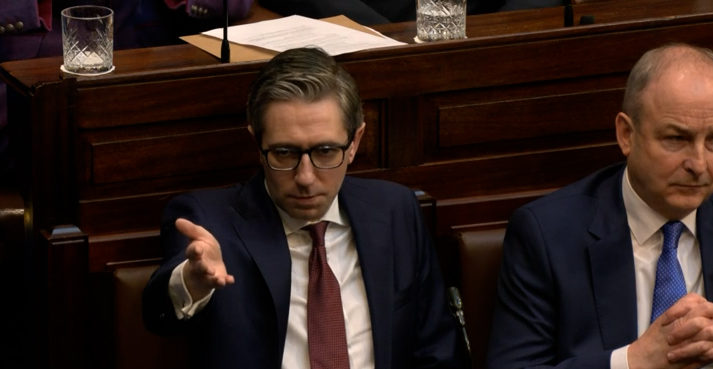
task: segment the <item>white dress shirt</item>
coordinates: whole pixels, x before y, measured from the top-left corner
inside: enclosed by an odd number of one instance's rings
[[[374,368],[373,339],[367,297],[354,239],[348,219],[340,210],[336,197],[327,212],[321,220],[330,221],[325,234],[325,244],[328,263],[339,283],[344,315],[350,365],[352,369],[362,368],[367,369]],[[310,369],[307,335],[307,302],[309,273],[308,262],[313,243],[308,232],[302,229],[308,222],[292,218],[278,207],[289,249],[292,263],[290,303],[287,329],[283,354],[282,369]],[[203,308],[209,301],[214,291],[204,298],[194,303],[191,298],[183,279],[183,268],[185,261],[173,270],[169,283],[169,294],[173,302],[178,319],[188,319]],[[240,271],[227,271],[236,277],[240,279]]]
[[[622,193],[631,235],[634,259],[636,292],[638,338],[649,328],[652,308],[653,292],[655,284],[657,262],[662,250],[663,235],[660,229],[669,220],[651,209],[638,195],[631,186],[627,169],[624,174],[622,182]],[[683,272],[687,291],[703,295],[704,291],[699,243],[696,238],[696,218],[697,212],[693,211],[680,221],[686,226],[680,237],[677,252],[678,259]],[[628,369],[627,355],[628,345],[612,351],[611,360],[611,369]]]

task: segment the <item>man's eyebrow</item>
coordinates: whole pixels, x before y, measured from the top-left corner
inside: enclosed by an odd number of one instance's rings
[[[667,123],[663,128],[663,130],[672,130],[678,132],[676,133],[693,134],[693,130],[692,130],[685,126],[678,123]]]
[[[267,146],[270,148],[292,148],[299,149],[299,146],[291,144],[281,143],[274,143],[276,144],[271,144]]]
[[[280,148],[300,150],[326,146],[333,147],[340,147],[344,145],[338,142],[330,141],[326,141],[324,142],[320,142],[305,148],[297,145],[284,143],[277,143],[269,145],[268,144],[268,148],[274,149],[275,148]]]

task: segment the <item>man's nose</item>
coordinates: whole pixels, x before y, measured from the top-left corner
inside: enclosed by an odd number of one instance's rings
[[[315,176],[315,169],[307,152],[302,154],[300,161],[295,171],[295,180],[298,184],[303,185],[307,185],[311,184],[314,180]]]
[[[683,164],[684,168],[685,169],[692,174],[699,175],[705,171],[707,167],[707,162],[709,153],[704,144],[696,144],[692,146],[690,151]]]

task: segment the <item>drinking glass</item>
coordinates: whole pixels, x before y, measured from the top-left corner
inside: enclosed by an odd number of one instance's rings
[[[114,70],[113,59],[113,10],[108,7],[87,5],[88,6],[77,6],[66,8],[61,11],[62,29],[63,63],[61,70],[70,74],[83,75],[98,75],[108,73]]]
[[[466,38],[465,26],[466,22],[466,0],[417,0],[417,41],[432,41],[462,39]]]

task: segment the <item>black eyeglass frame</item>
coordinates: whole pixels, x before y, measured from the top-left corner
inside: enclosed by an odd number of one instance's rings
[[[346,151],[352,144],[351,138],[345,145],[337,146],[321,144],[305,149],[296,149],[292,147],[286,147],[282,146],[265,149],[260,150],[265,160],[265,162],[270,169],[277,171],[288,171],[295,170],[301,163],[303,155],[307,154],[313,167],[320,169],[334,169],[340,167],[344,162]],[[296,164],[291,168],[276,168],[271,165],[268,156],[269,152],[273,151],[276,149],[294,149],[294,153],[299,155]],[[338,164],[328,167],[322,167],[316,164],[315,163],[312,157],[312,152],[323,148],[340,149],[342,153],[342,157]]]

